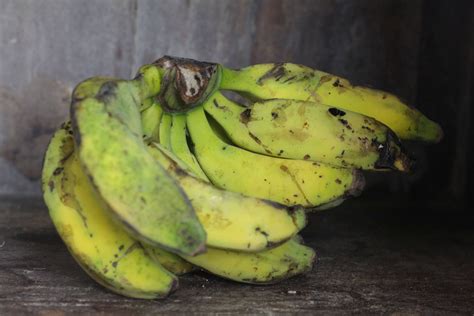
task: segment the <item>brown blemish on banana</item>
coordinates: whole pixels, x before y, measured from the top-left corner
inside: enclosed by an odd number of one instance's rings
[[[113,81],[109,81],[102,84],[102,85],[95,97],[98,100],[102,102],[106,103],[110,102],[110,99],[114,98],[116,95],[117,82]]]
[[[283,84],[288,83],[295,79],[297,76],[295,75],[293,76],[292,76],[288,78],[282,82]]]
[[[251,138],[259,145],[269,154],[272,155],[272,153],[265,144],[263,144],[259,138],[255,135],[249,131],[248,133]]]
[[[292,180],[295,184],[305,200],[306,200],[307,204],[309,204],[310,206],[311,203],[304,192],[301,186],[294,175],[292,174],[286,165],[280,165],[280,169],[284,172],[289,175]]]
[[[121,256],[116,259],[118,260],[113,261],[111,264],[113,268],[116,268],[120,260],[122,259],[136,249],[140,249],[141,247],[141,245],[137,242],[135,242],[127,248],[124,253],[120,255]]]
[[[335,82],[333,84],[334,87],[344,87],[340,82],[339,78],[337,78]]]
[[[262,145],[262,143],[260,139],[252,133],[249,131],[248,133],[251,138],[259,145]]]
[[[251,110],[250,108],[245,110],[240,114],[240,119],[241,123],[247,125],[251,119]]]
[[[213,99],[213,103],[215,107],[220,109],[224,111],[225,112],[229,112],[231,111],[227,108],[229,107],[224,106],[219,104],[216,99]]]
[[[279,81],[286,73],[287,72],[285,66],[284,68],[285,63],[275,63],[273,67],[258,79],[257,79],[256,83],[259,85],[263,85],[263,81],[273,78],[277,81]]]

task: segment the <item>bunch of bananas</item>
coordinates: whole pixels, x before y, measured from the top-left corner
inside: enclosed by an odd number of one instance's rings
[[[412,161],[401,145],[399,138],[435,142],[441,138],[442,132],[439,126],[391,94],[351,85],[347,80],[303,66],[288,63],[255,65],[238,70],[228,69],[221,65],[165,56],[152,64],[143,66],[133,80],[96,77],[80,83],[73,91],[69,120],[53,136],[45,156],[42,176],[44,197],[56,229],[77,262],[96,281],[113,291],[130,297],[153,298],[166,296],[178,286],[177,276],[199,268],[219,276],[241,282],[262,284],[273,283],[311,270],[316,253],[304,244],[298,234],[305,225],[307,211],[334,207],[349,197],[360,195],[364,185],[362,170],[410,170]]]

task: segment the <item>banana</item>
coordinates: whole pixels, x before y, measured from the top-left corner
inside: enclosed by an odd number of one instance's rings
[[[265,156],[248,151],[224,142],[215,135],[207,120],[204,110],[199,107],[187,113],[187,124],[194,146],[195,154],[202,168],[212,183],[224,189],[242,193],[246,195],[271,200],[286,205],[302,205],[306,207],[312,207],[327,203],[344,196],[358,195],[362,189],[364,184],[363,177],[359,171],[329,166],[321,163],[301,160],[294,160]],[[213,102],[211,97],[207,102]]]
[[[411,164],[410,160],[403,151],[397,138],[389,128],[373,119],[360,114],[312,102],[282,99],[276,99],[254,103],[247,107],[240,106],[217,91],[210,102],[205,103],[205,109],[224,129],[232,141],[240,147],[255,152],[272,156],[294,159],[317,161],[342,167],[352,167],[366,169],[397,169],[403,171],[409,171]]]
[[[142,244],[142,246],[145,250],[148,255],[156,262],[161,265],[167,270],[176,275],[182,275],[190,272],[194,270],[194,266],[180,257],[172,253],[162,249],[145,244]]]
[[[140,111],[143,101],[159,92],[159,73],[153,66],[144,69],[133,81],[109,80],[94,82],[85,81],[75,89],[71,106],[71,117],[77,153],[84,170],[94,187],[107,204],[110,213],[131,233],[141,241],[187,255],[192,255],[204,251],[206,235],[187,198],[175,181],[158,165],[147,151],[143,141]]]
[[[300,65],[288,63],[277,63],[275,64],[263,64],[255,65],[238,70],[234,70],[222,67],[221,89],[238,91],[252,98],[261,99],[268,99],[281,98],[316,102],[363,114],[383,123],[391,129],[402,139],[417,140],[429,142],[439,142],[443,134],[440,126],[429,119],[417,110],[408,106],[396,96],[386,92],[353,85],[346,79]]]
[[[204,181],[208,182],[207,177],[201,168],[195,156],[193,155],[188,146],[186,131],[186,116],[181,114],[176,114],[172,116],[172,123],[170,137],[170,151],[186,165],[193,173],[197,177]]]
[[[168,150],[171,150],[170,137],[171,134],[172,118],[171,114],[165,113],[163,113],[160,123],[159,128],[159,141],[162,146]]]
[[[151,299],[165,296],[177,288],[178,282],[177,278],[151,259],[137,241],[129,236],[124,230],[111,219],[101,205],[102,203],[93,191],[86,176],[81,169],[77,156],[74,152],[74,145],[69,124],[65,124],[54,135],[49,145],[45,156],[42,177],[42,187],[46,204],[49,208],[50,216],[56,228],[71,254],[83,269],[94,279],[105,287],[114,292],[130,297]]]
[[[277,247],[257,253],[246,253],[234,251],[208,248],[205,253],[192,257],[183,257],[188,261],[212,273],[231,280],[247,283],[258,284],[271,284],[311,270],[316,257],[314,250],[299,243],[296,237]]]
[[[211,247],[256,252],[284,242],[299,232],[306,224],[305,210],[300,207],[289,208],[279,204],[265,200],[249,197],[233,192],[221,190],[210,184],[191,175],[178,164],[178,160],[158,144],[152,144],[148,147],[150,152],[156,160],[177,182],[183,189],[190,200],[198,218],[206,231],[207,237],[206,246]]]
[[[159,123],[161,119],[163,112],[160,106],[156,103],[150,98],[146,101],[150,104],[144,107],[140,113],[141,122],[143,134],[143,137],[152,141],[159,141]]]

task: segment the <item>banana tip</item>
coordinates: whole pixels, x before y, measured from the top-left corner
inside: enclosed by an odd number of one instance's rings
[[[352,173],[353,175],[353,179],[352,183],[350,187],[346,192],[346,195],[349,196],[353,197],[357,197],[361,195],[365,187],[366,183],[365,178],[363,174],[360,170],[356,169],[354,169]]]

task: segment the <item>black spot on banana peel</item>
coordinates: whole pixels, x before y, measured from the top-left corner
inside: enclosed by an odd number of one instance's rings
[[[188,199],[180,187],[166,171],[158,165],[147,151],[142,138],[141,123],[139,109],[143,101],[143,93],[136,81],[110,80],[93,83],[83,82],[74,91],[81,91],[81,85],[88,84],[85,98],[74,98],[71,107],[71,116],[78,153],[85,172],[100,195],[106,203],[111,214],[115,216],[122,226],[142,241],[179,253],[191,255],[202,252],[205,248],[206,235]],[[128,154],[124,155],[124,149]]]

